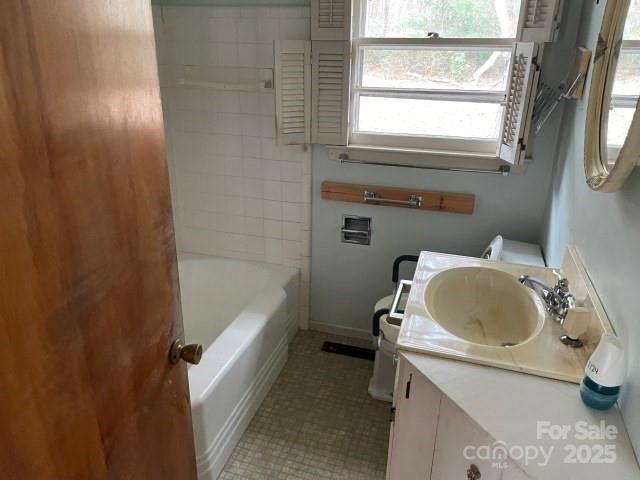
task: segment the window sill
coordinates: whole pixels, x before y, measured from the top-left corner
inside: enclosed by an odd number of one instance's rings
[[[509,167],[508,173],[523,173],[526,169],[526,165],[520,165],[512,166],[491,154],[460,152],[450,152],[422,150],[405,148],[394,148],[365,145],[356,145],[342,146],[326,145],[330,159],[339,161],[345,154],[350,161],[401,167],[462,171],[477,171],[481,173],[502,173],[501,168]]]

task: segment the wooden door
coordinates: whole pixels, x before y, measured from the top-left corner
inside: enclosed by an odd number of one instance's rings
[[[150,4],[150,0],[8,0],[2,3],[0,16],[0,478],[15,480],[72,480],[76,479],[191,480],[196,477],[186,369],[184,365],[171,366],[167,359],[171,342],[182,334],[174,236]]]

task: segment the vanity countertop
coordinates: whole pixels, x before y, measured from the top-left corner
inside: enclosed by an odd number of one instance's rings
[[[565,333],[561,326],[545,313],[541,301],[531,290],[518,284],[517,278],[524,274],[540,280],[549,285],[554,285],[557,280],[552,268],[529,266],[430,252],[421,252],[406,305],[396,347],[405,350],[451,358],[572,382],[579,383],[584,374],[584,366],[604,332],[612,334],[613,330],[575,250],[569,247],[561,272],[569,281],[569,287],[576,300],[578,306],[585,306],[591,315],[586,332],[580,337],[584,344],[582,348],[572,348],[561,343],[559,337]],[[498,271],[502,275],[506,274],[517,287],[524,289],[539,303],[538,307],[544,319],[533,335],[525,341],[495,345],[484,344],[466,340],[445,329],[426,306],[425,299],[440,274],[454,269],[474,269],[478,272]],[[478,316],[476,311],[483,311],[482,300],[490,296],[491,291],[464,288],[464,278],[459,289],[450,289],[447,298],[451,304],[464,304],[458,311],[470,311],[469,318],[464,328],[475,329],[485,335],[498,328],[485,321],[490,315]],[[505,307],[510,298],[496,296],[495,314]],[[508,330],[512,322],[520,319],[503,315],[507,323],[503,322],[499,328]],[[477,284],[492,289],[492,280],[482,277]]]
[[[578,385],[571,383],[409,351],[400,351],[404,357],[494,439],[505,443],[507,448],[516,447],[543,447],[547,453],[553,446],[548,465],[540,465],[537,460],[530,462],[518,461],[519,466],[532,478],[548,480],[563,479],[595,479],[628,480],[640,479],[640,470],[620,413],[617,407],[605,412],[596,411],[585,406],[580,399]],[[601,433],[601,428],[616,429],[615,438],[587,440],[578,438],[586,426]],[[588,458],[595,459],[602,447],[615,451],[615,461],[611,463],[581,463],[580,459]],[[538,437],[538,428],[551,427],[556,428],[565,426],[566,438],[552,439],[547,429]],[[577,459],[576,463],[565,463],[566,458]]]

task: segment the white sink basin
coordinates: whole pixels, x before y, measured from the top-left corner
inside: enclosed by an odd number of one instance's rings
[[[570,248],[562,269],[579,304],[590,311],[589,325],[582,339],[585,345],[581,348],[571,348],[558,340],[565,332],[562,326],[548,315],[543,301],[532,289],[519,284],[518,276],[527,275],[553,286],[557,280],[552,268],[529,266],[430,252],[421,252],[406,305],[396,347],[398,351],[406,350],[460,360],[578,383],[583,379],[585,365],[603,333],[609,333],[613,331],[575,250]]]
[[[515,346],[529,340],[542,328],[545,317],[544,309],[532,290],[520,284],[516,277],[503,271],[484,267],[471,266],[452,268],[438,273],[429,281],[425,290],[425,305],[433,320],[445,330],[459,338],[475,344],[497,347]]]

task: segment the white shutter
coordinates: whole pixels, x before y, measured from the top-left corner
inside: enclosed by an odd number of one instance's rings
[[[312,142],[327,145],[347,145],[349,93],[349,73],[350,69],[349,42],[312,41],[312,95],[313,99],[312,108]]]
[[[351,11],[351,0],[311,0],[311,40],[350,40]]]
[[[518,41],[543,43],[544,42],[551,42],[555,40],[557,34],[562,8],[562,0],[523,0],[520,15],[518,26],[518,33],[517,37]]]
[[[275,58],[276,128],[278,143],[286,145],[295,144],[309,144],[311,138],[310,117],[311,105],[310,42],[302,40],[285,40],[276,42],[274,46]]]
[[[526,148],[526,144],[529,132],[529,127],[537,85],[539,70],[534,61],[537,50],[536,43],[516,43],[513,48],[505,109],[502,126],[498,156],[503,160],[513,164],[519,164],[523,162]]]

